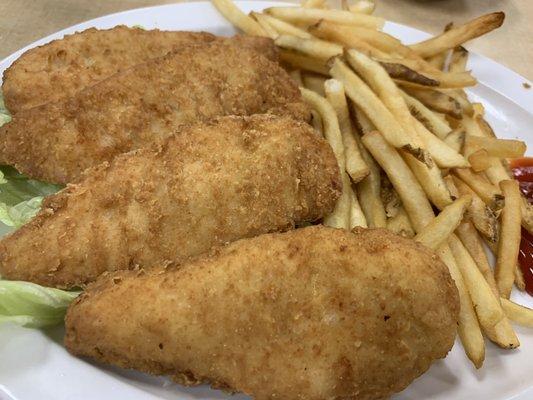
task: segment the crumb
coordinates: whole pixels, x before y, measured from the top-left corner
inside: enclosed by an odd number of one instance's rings
[[[525,82],[521,85],[526,89],[530,89],[531,87],[531,85],[529,83]]]

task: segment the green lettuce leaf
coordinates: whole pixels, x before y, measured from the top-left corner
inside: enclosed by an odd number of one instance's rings
[[[22,325],[28,327],[41,327],[59,324],[63,322],[66,311],[70,303],[78,296],[80,292],[70,292],[52,288],[48,288],[28,282],[0,280],[0,323],[5,322],[10,322]]]
[[[46,183],[31,179],[17,172],[14,168],[6,166],[0,166],[0,221],[6,225],[12,227],[18,227],[29,221],[40,209],[43,198],[60,190],[61,186]]]

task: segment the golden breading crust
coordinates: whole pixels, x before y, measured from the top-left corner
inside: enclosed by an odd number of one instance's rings
[[[52,183],[70,183],[75,181],[85,169],[113,159],[116,155],[151,144],[172,134],[178,126],[225,115],[248,115],[263,113],[290,115],[298,119],[307,120],[310,114],[302,99],[297,86],[280,66],[259,54],[240,45],[241,40],[220,40],[210,43],[186,46],[164,57],[152,60],[115,75],[68,98],[17,113],[11,122],[0,128],[0,162],[14,166],[21,172],[33,178]]]
[[[331,212],[341,191],[341,184],[336,160],[328,143],[317,135],[308,124],[285,117],[258,115],[250,117],[222,117],[214,121],[183,129],[157,149],[142,149],[119,156],[114,161],[89,170],[79,184],[71,185],[57,194],[46,198],[41,211],[34,219],[0,242],[0,273],[4,279],[31,281],[48,286],[73,287],[88,283],[105,271],[128,269],[171,261],[180,261],[206,251],[212,246],[263,233],[290,229],[298,222],[316,220]]]
[[[103,276],[86,290],[70,307],[67,314],[65,345],[71,353],[127,368],[132,368],[154,374],[170,375],[183,384],[210,383],[214,386],[246,393],[257,399],[303,400],[382,399],[400,391],[429,368],[432,361],[445,357],[454,342],[459,310],[458,293],[447,269],[434,252],[411,240],[403,238],[383,229],[359,229],[353,233],[320,226],[314,226],[284,233],[270,234],[238,241],[184,265],[179,269],[170,266],[166,270],[131,271]]]
[[[71,96],[83,89],[96,83],[118,72],[150,59],[163,56],[169,52],[177,50],[184,45],[211,42],[219,39],[211,33],[174,31],[146,30],[118,26],[112,29],[100,30],[92,28],[76,33],[29,50],[16,60],[4,73],[2,88],[7,109],[12,113]],[[240,45],[256,50],[274,61],[278,60],[276,48],[271,40],[257,37],[251,38],[237,37],[236,39]]]

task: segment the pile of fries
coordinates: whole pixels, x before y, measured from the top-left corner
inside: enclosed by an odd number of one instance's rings
[[[385,21],[373,15],[374,3],[370,1],[343,2],[341,10],[328,8],[324,0],[307,0],[299,7],[275,7],[246,15],[229,0],[212,0],[217,9],[235,26],[247,34],[271,37],[280,49],[281,59],[293,78],[299,83],[303,97],[311,106],[314,126],[331,144],[343,175],[343,192],[333,213],[322,222],[327,225],[347,229],[357,226],[387,228],[405,236],[411,237],[436,251],[447,266],[459,290],[461,308],[459,324],[459,335],[467,356],[478,369],[482,366],[485,356],[485,336],[502,348],[515,349],[520,343],[509,321],[533,327],[533,311],[509,300],[513,285],[524,291],[524,282],[517,260],[521,236],[521,226],[533,233],[533,210],[521,195],[518,184],[509,172],[507,159],[524,156],[526,145],[521,141],[498,139],[484,118],[483,105],[469,102],[464,88],[476,85],[476,80],[466,68],[468,53],[462,44],[497,28],[503,23],[504,14],[500,12],[485,15],[460,26],[448,25],[441,35],[410,46],[381,31]],[[484,248],[485,242],[498,260],[493,272]]]

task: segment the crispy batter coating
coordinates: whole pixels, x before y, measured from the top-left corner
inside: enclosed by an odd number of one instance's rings
[[[225,117],[183,129],[157,149],[143,149],[122,155],[87,172],[81,181],[45,199],[41,212],[31,221],[0,242],[0,274],[6,279],[30,281],[48,286],[69,287],[84,285],[104,272],[153,265],[167,261],[180,261],[206,251],[212,246],[267,232],[291,229],[297,222],[317,220],[332,211],[341,189],[338,167],[329,144],[317,135],[308,124],[285,117],[257,115],[250,117]]]
[[[205,32],[194,32],[147,30],[119,26],[106,30],[88,29],[51,42],[42,46],[28,50],[5,71],[2,88],[7,109],[13,113],[73,95],[81,90],[98,82],[116,73],[153,58],[160,57],[187,44],[204,43],[218,40],[216,36]],[[241,46],[255,49],[274,61],[278,59],[276,48],[271,40],[265,38],[240,36],[235,38]]]
[[[459,309],[458,294],[447,269],[432,251],[415,242],[382,229],[359,229],[354,233],[321,226],[314,226],[284,233],[268,234],[238,241],[177,268],[169,267],[165,270],[131,271],[103,276],[87,289],[70,307],[67,314],[65,345],[70,352],[122,367],[138,369],[149,373],[169,375],[183,384],[209,383],[215,387],[247,393],[257,399],[286,399],[315,400],[356,399],[360,400],[383,399],[403,389],[414,379],[426,371],[434,360],[445,357],[454,342]]]
[[[166,56],[155,59],[115,75],[68,98],[17,113],[11,122],[0,128],[0,162],[14,166],[23,173],[31,177],[53,183],[73,183],[85,169],[113,159],[116,155],[151,144],[172,134],[178,126],[225,115],[249,115],[260,113],[290,115],[298,119],[308,120],[310,114],[296,85],[279,65],[240,45],[241,41],[220,40],[209,43],[186,46]]]

